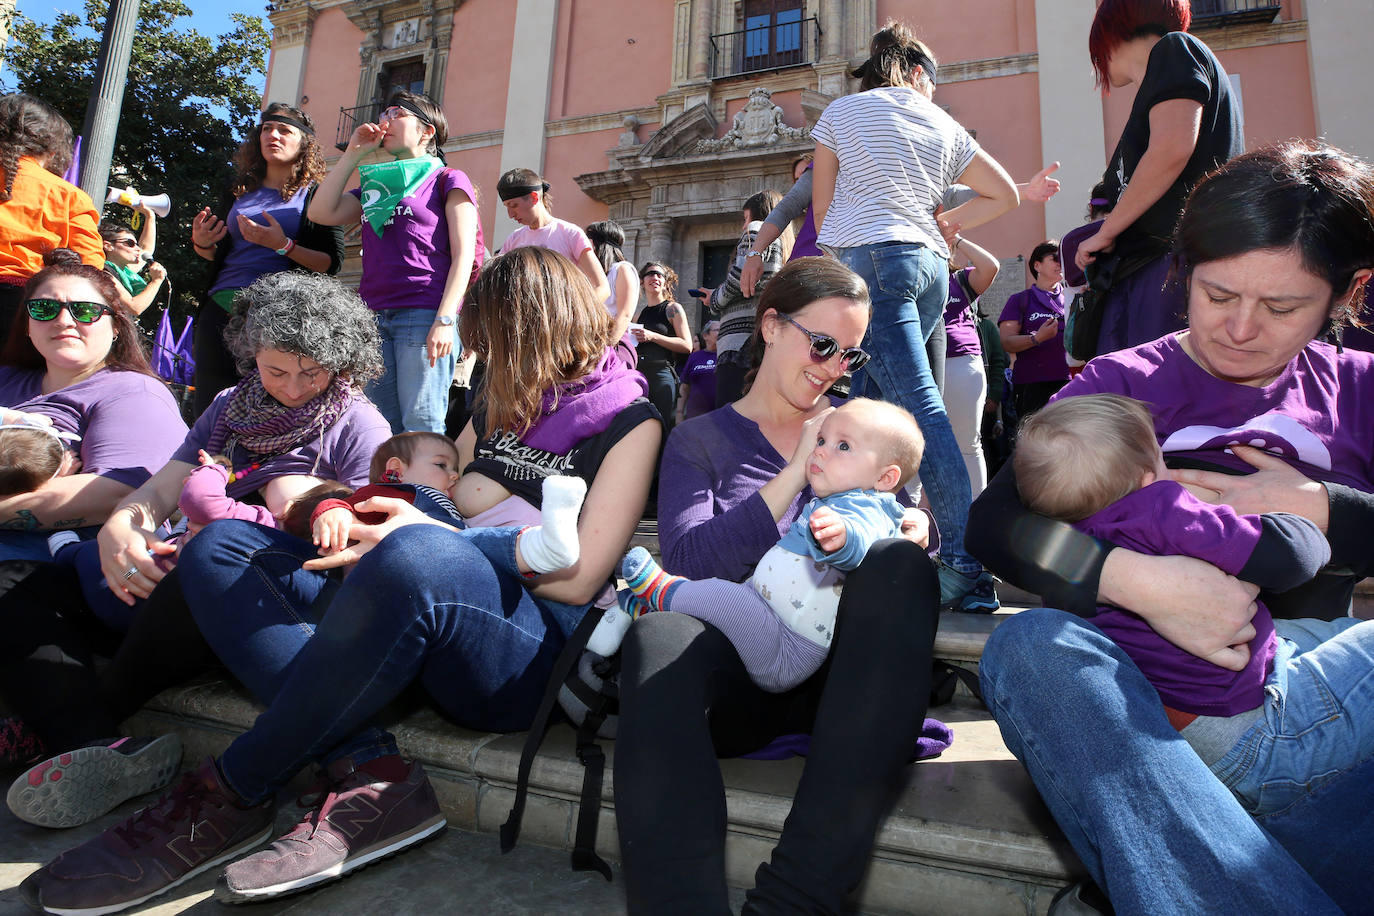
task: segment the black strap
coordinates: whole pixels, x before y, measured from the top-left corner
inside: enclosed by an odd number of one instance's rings
[[[600,805],[604,774],[605,756],[597,741],[597,733],[606,716],[610,699],[603,695],[595,706],[590,707],[577,733],[577,755],[585,769],[574,846],[571,856],[571,865],[574,871],[597,871],[608,881],[612,880],[611,866],[594,851],[599,822]]]
[[[580,658],[591,635],[604,613],[600,608],[592,607],[586,612],[557,659],[527,737],[519,763],[515,798],[510,815],[499,831],[501,852],[509,852],[515,846],[520,830],[533,760],[551,723],[551,719],[562,686]]]

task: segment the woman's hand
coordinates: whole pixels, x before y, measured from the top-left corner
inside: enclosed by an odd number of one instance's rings
[[[638,342],[648,342],[657,336],[654,332],[646,328],[639,327],[630,329],[631,336]]]
[[[1105,222],[1103,228],[1099,228],[1098,232],[1088,239],[1081,243],[1075,255],[1075,264],[1081,269],[1086,269],[1087,265],[1095,259],[1098,253],[1110,250],[1114,245],[1116,237],[1105,232]]]
[[[373,497],[357,504],[354,508],[360,513],[382,512],[387,515],[386,521],[373,525],[352,525],[348,536],[356,542],[337,552],[304,562],[303,568],[310,570],[326,570],[356,563],[368,552],[393,532],[407,526],[419,524],[429,524],[448,528],[404,500],[391,497]]]
[[[150,282],[157,282],[165,279],[167,275],[167,270],[163,265],[158,262],[154,261],[148,265],[148,274]]]
[[[242,214],[237,214],[237,223],[241,234],[246,241],[275,250],[279,250],[285,247],[289,240],[285,232],[278,221],[269,213],[264,212],[262,216],[266,221],[266,225],[257,223]]]
[[[446,358],[453,352],[456,336],[454,327],[433,323],[429,331],[426,340],[426,352],[430,367],[434,367],[439,359]]]
[[[1210,503],[1227,505],[1240,514],[1260,514],[1278,511],[1300,515],[1315,523],[1324,534],[1329,524],[1329,496],[1323,484],[1310,480],[1282,459],[1263,450],[1248,446],[1230,446],[1233,453],[1257,469],[1254,473],[1239,475],[1188,469],[1171,470],[1170,476],[1200,499]]]
[[[1022,200],[1042,203],[1046,202],[1060,190],[1060,182],[1050,176],[1060,168],[1060,162],[1054,161],[1038,172],[1023,186],[1019,188]]]
[[[909,507],[905,510],[900,528],[902,537],[915,543],[922,548],[929,548],[930,520],[926,512],[914,507]]]
[[[1037,345],[1044,343],[1052,339],[1058,334],[1059,326],[1057,319],[1051,319],[1043,323],[1031,336]]]
[[[1257,633],[1251,621],[1257,611],[1257,587],[1226,574],[1202,560],[1183,556],[1150,557],[1120,548],[1109,552],[1100,577],[1099,596],[1103,602],[1127,609],[1143,617],[1158,634],[1180,649],[1232,671],[1242,671],[1250,658],[1248,643]]]
[[[833,553],[844,547],[847,539],[847,532],[842,518],[832,509],[827,506],[820,506],[811,515],[809,521],[810,531],[818,546],[827,553]]]
[[[763,273],[763,257],[746,258],[740,274],[739,284],[741,295],[745,298],[752,298],[756,291],[756,286]]]
[[[346,152],[360,154],[379,149],[386,135],[386,129],[375,123],[364,123],[357,126],[351,136]]]
[[[193,246],[202,249],[212,249],[224,238],[228,231],[226,224],[211,212],[210,208],[206,207],[193,218],[191,234]]]
[[[166,573],[158,558],[172,556],[177,547],[158,538],[138,506],[125,506],[116,509],[97,536],[102,573],[111,592],[124,604],[133,605],[136,598],[146,598]]]
[[[805,474],[806,465],[812,452],[815,448],[823,421],[836,409],[832,406],[824,409],[804,422],[798,443],[788,464],[788,469],[800,469]]]

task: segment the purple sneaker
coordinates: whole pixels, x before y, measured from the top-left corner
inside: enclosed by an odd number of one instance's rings
[[[216,897],[226,903],[254,902],[301,892],[338,879],[361,867],[399,852],[439,833],[447,823],[420,762],[412,762],[405,780],[390,782],[353,768],[350,760],[341,760],[329,765],[330,786],[319,796],[316,807],[292,831],[275,841],[270,847],[227,867],[216,888]]]
[[[112,913],[143,903],[183,882],[266,841],[271,835],[274,817],[272,800],[244,808],[227,788],[222,786],[214,761],[207,757],[196,771],[184,775],[180,784],[162,799],[87,842],[64,853],[28,877],[21,885],[21,892],[30,905],[43,912],[81,916]]]
[[[53,756],[33,766],[15,780],[7,794],[7,805],[18,818],[32,824],[52,828],[64,828],[82,825],[103,815],[130,798],[160,789],[169,784],[179,771],[182,754],[181,740],[175,733],[157,737],[106,739],[87,746]]]

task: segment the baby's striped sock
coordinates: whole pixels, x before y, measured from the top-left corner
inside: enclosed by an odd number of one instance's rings
[[[666,608],[677,586],[689,580],[666,573],[643,547],[634,547],[623,559],[620,571],[631,591],[651,611],[660,611]]]

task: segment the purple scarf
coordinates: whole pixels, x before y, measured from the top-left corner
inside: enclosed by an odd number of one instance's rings
[[[642,374],[629,368],[611,349],[606,349],[596,369],[577,381],[560,385],[545,394],[539,418],[520,439],[526,445],[559,455],[566,455],[574,446],[606,430],[616,415],[635,399],[647,396],[647,384]]]
[[[255,369],[237,385],[209,435],[205,450],[211,454],[228,454],[235,445],[241,445],[253,454],[274,457],[289,451],[330,428],[353,402],[355,395],[347,379],[335,375],[329,387],[308,402],[297,407],[287,407],[268,394],[262,383],[259,372]]]
[[[944,722],[931,718],[925,718],[922,731],[911,754],[910,761],[929,759],[938,756],[952,745],[954,738],[952,730]],[[788,734],[779,736],[761,749],[740,756],[746,759],[773,760],[786,759],[793,756],[808,756],[812,737],[806,734]]]

